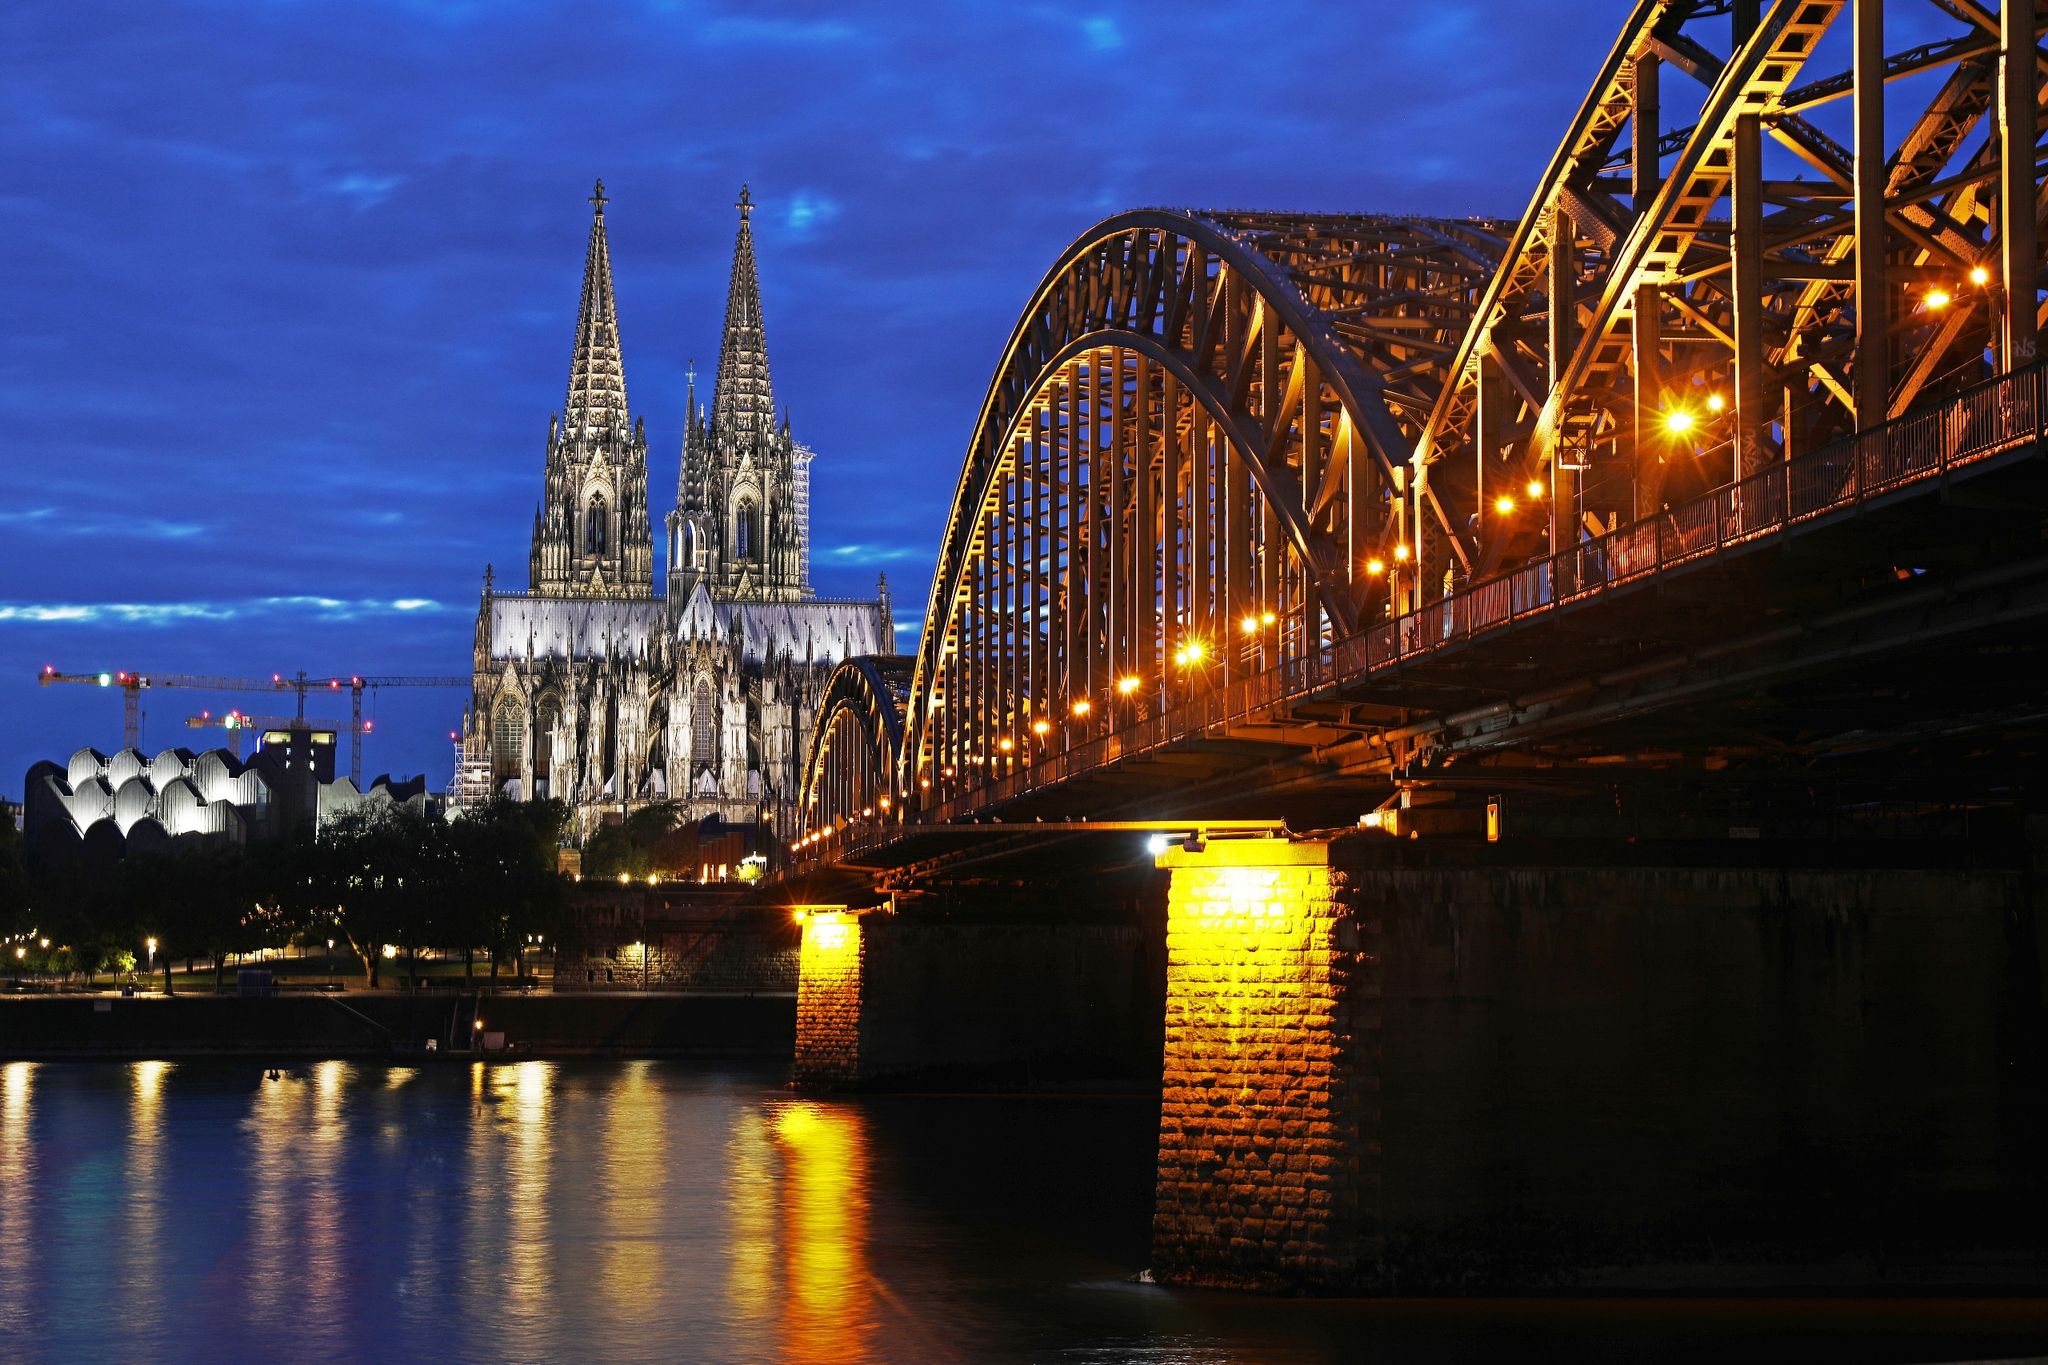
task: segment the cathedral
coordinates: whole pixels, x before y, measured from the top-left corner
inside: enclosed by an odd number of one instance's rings
[[[811,729],[829,672],[846,657],[895,652],[886,579],[874,600],[821,599],[811,585],[809,475],[813,455],[776,410],[765,338],[748,191],[742,188],[721,347],[707,413],[690,370],[676,499],[666,515],[665,567],[657,576],[649,506],[646,423],[629,409],[605,221],[606,198],[600,181],[595,192],[567,397],[549,428],[541,501],[535,510],[525,592],[499,591],[488,567],[475,627],[473,693],[461,738],[453,805],[498,792],[568,801],[580,836],[647,803],[677,802],[693,820],[709,816],[779,831],[793,828]]]

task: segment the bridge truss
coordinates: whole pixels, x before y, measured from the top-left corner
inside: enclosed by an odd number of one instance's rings
[[[818,744],[806,812],[815,832],[825,790],[867,790],[829,771],[840,760],[891,771],[893,809],[959,813],[1024,769],[1085,748],[1095,763],[1210,698],[1278,699],[1423,611],[1517,576],[1537,598],[1559,591],[1544,564],[1771,471],[2032,361],[2040,322],[2040,28],[2032,0],[1989,9],[1973,0],[1643,0],[1629,16],[1518,222],[1147,210],[1108,219],[1071,246],[1047,273],[1011,335],[976,422],[943,540],[898,748],[854,759],[851,743]]]

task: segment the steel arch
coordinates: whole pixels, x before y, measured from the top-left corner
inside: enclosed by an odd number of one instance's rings
[[[1112,217],[1083,236],[1049,269],[1009,340],[977,420],[945,532],[918,656],[899,789],[916,794],[1002,759],[1109,700],[1113,673],[1165,686],[1168,651],[1219,645],[1224,618],[1243,608],[1267,615],[1283,653],[1353,632],[1387,605],[1390,576],[1378,576],[1427,516],[1450,544],[1463,545],[1460,515],[1408,478],[1413,443],[1506,234],[1499,223],[1369,216],[1143,212]],[[973,739],[933,733],[947,699],[974,697]],[[1147,619],[1138,578],[1165,585],[1166,601]],[[1221,515],[1216,527],[1194,509],[1205,497]]]
[[[857,656],[842,661],[829,676],[812,733],[805,768],[798,822],[804,829],[834,828],[890,810],[895,804],[895,776],[904,733],[904,716],[908,701],[912,660],[891,656]]]

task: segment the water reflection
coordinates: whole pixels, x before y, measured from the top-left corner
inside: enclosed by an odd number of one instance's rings
[[[38,1196],[35,1151],[31,1132],[32,1094],[38,1063],[12,1062],[0,1066],[0,1286],[8,1287],[0,1295],[0,1334],[15,1339],[29,1329],[34,1310],[29,1293],[34,1266]]]
[[[164,1085],[175,1064],[157,1059],[132,1063],[127,1146],[125,1212],[121,1226],[122,1254],[122,1309],[143,1322],[162,1322],[168,1306],[164,1289],[164,1276],[166,1205],[163,1117]]]
[[[642,1061],[627,1063],[606,1104],[603,1173],[604,1247],[599,1275],[599,1291],[606,1313],[632,1336],[656,1319],[665,1282],[661,1240],[667,1219],[666,1203],[670,1164],[665,1102],[652,1077],[653,1063]]]
[[[502,1275],[500,1280],[501,1320],[516,1340],[528,1340],[552,1322],[554,1310],[550,1201],[551,1193],[553,1063],[530,1061],[494,1068],[490,1088],[500,1104],[498,1163],[507,1186],[493,1203],[504,1218]]]
[[[346,1156],[347,1124],[343,1106],[356,1068],[342,1061],[325,1061],[306,1070],[270,1074],[255,1088],[242,1129],[248,1148],[247,1256],[248,1273],[245,1297],[250,1324],[269,1331],[290,1330],[296,1338],[334,1347],[343,1337],[343,1202],[339,1165]]]
[[[866,1152],[859,1114],[843,1107],[798,1101],[773,1109],[769,1128],[784,1166],[780,1189],[788,1299],[782,1315],[784,1359],[794,1365],[814,1365],[867,1359],[873,1330],[873,1296],[866,1256]]]

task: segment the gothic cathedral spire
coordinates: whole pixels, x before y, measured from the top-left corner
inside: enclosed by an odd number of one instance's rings
[[[586,254],[581,298],[563,424],[573,431],[612,426],[623,430],[629,418],[604,213],[608,201],[600,178],[589,201],[594,209]]]
[[[740,217],[732,265],[725,322],[715,383],[713,427],[735,444],[775,434],[774,402],[761,311],[760,291],[750,221],[752,205],[749,188],[743,185],[737,205]]]
[[[632,422],[628,408],[605,221],[606,194],[599,180],[590,199],[593,209],[567,395],[562,416],[550,426],[543,503],[536,516],[529,569],[530,591],[544,596],[583,595],[649,598],[654,595],[652,545],[646,503],[646,447],[643,424]]]

